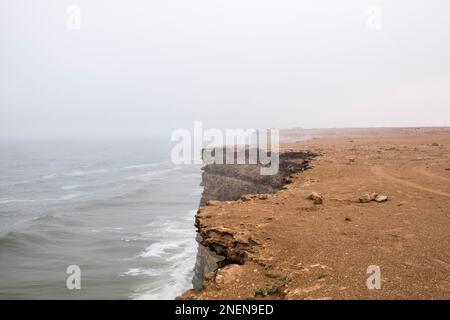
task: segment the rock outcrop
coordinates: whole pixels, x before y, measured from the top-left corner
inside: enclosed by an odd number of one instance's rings
[[[310,167],[310,160],[318,155],[310,152],[286,152],[279,155],[279,169],[277,174],[268,176],[260,174],[261,164],[211,164],[203,167],[202,180],[203,191],[199,209],[196,218],[196,225],[198,233],[197,240],[199,244],[193,280],[194,290],[200,290],[203,286],[203,282],[207,274],[216,270],[218,266],[222,267],[228,264],[243,264],[256,241],[247,233],[219,227],[211,228],[202,224],[202,206],[212,206],[217,205],[222,201],[249,201],[254,198],[264,200],[268,198],[268,194],[275,193],[291,181],[291,175],[306,170]]]
[[[228,201],[240,199],[242,195],[251,194],[267,194],[274,193],[290,182],[290,176],[295,173],[304,171],[310,167],[310,160],[318,154],[307,152],[287,152],[279,154],[279,169],[277,174],[271,175],[260,175],[261,164],[211,164],[203,167],[202,180],[201,186],[205,186],[199,206],[205,205],[207,201],[212,200]]]

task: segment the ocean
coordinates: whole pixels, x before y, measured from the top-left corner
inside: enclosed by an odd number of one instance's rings
[[[175,165],[170,160],[170,141],[144,140],[62,140],[58,141],[18,141],[0,142],[0,299],[173,299],[191,286],[197,246],[195,239],[194,217],[201,197],[201,173],[199,165]],[[80,266],[81,274],[81,289],[69,290],[66,285],[67,268],[72,265]]]

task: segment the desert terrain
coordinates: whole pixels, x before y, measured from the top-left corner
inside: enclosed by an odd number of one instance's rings
[[[450,299],[450,128],[399,128],[395,129],[358,129],[292,130],[283,132],[282,151],[308,151],[320,154],[311,161],[311,169],[293,174],[288,185],[274,194],[249,196],[236,201],[212,201],[201,207],[197,216],[197,229],[210,242],[230,243],[230,249],[244,257],[240,261],[222,265],[217,271],[206,274],[203,291],[186,291],[180,298],[187,299]],[[372,265],[380,267],[381,289],[369,289],[366,284],[370,275],[366,270]],[[314,191],[321,198],[315,201],[308,198]],[[299,141],[306,133],[315,138]],[[377,203],[374,194],[387,197],[387,202],[382,196]]]

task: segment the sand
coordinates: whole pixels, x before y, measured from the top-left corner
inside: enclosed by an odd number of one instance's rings
[[[204,289],[197,292],[191,290],[183,294],[182,298],[201,299],[450,299],[450,128],[406,128],[402,129],[354,129],[299,131],[285,131],[283,137],[288,137],[282,145],[283,150],[306,150],[321,153],[312,162],[312,169],[294,175],[292,183],[274,195],[242,201],[217,202],[212,206],[202,207],[198,220],[200,229],[224,228],[250,244],[244,248],[246,257],[245,262],[229,271],[229,267],[207,275]],[[381,289],[369,289],[366,282],[370,275],[366,271],[370,265],[378,266],[381,274]],[[357,198],[366,193],[376,193],[388,196],[388,201],[360,203]],[[316,204],[307,198],[312,192],[318,192],[324,199],[322,204]],[[304,141],[295,141],[306,133],[322,137]]]

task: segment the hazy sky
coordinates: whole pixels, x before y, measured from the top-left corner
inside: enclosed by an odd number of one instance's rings
[[[202,120],[206,128],[299,127],[336,127],[450,125],[450,1],[422,0],[353,1],[245,0],[75,0],[71,1],[29,0],[0,0],[0,138],[104,136],[118,137],[147,136],[156,133],[165,134],[176,128],[191,128],[193,120]],[[80,7],[81,21],[80,30],[67,27],[69,4]]]

